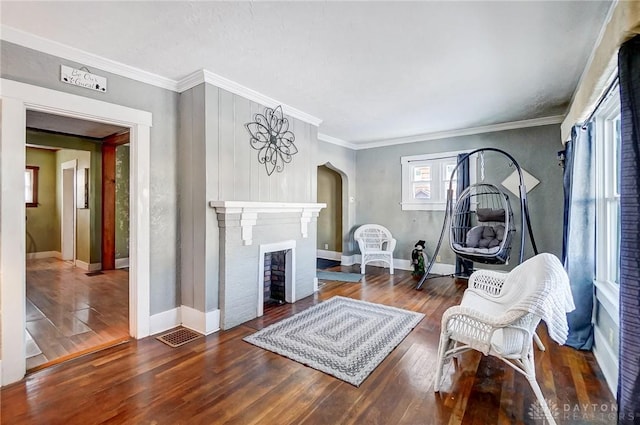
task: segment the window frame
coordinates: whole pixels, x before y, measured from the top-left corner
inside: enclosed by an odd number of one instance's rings
[[[27,208],[34,208],[38,207],[38,180],[39,166],[27,165],[25,167],[25,174],[28,173],[31,175],[31,202],[27,201],[25,196],[25,204]],[[25,186],[25,195],[27,188]]]
[[[620,120],[621,109],[619,91],[614,91],[610,97],[604,101],[601,107],[594,117],[595,169],[596,225],[596,270],[594,282],[596,289],[596,296],[609,312],[614,321],[618,317],[619,307],[619,275],[619,251],[620,235],[619,230],[620,222],[620,194],[616,192],[616,175],[619,171],[619,166],[616,155],[618,146],[615,140],[615,130],[616,122]],[[611,237],[613,226],[619,231],[616,239]],[[612,223],[613,215],[617,213],[617,220]]]
[[[448,188],[449,180],[449,175],[445,175],[446,165],[453,159],[457,165],[457,156],[460,154],[469,153],[475,149],[453,151],[407,156],[401,157],[401,166],[402,170],[401,183],[401,209],[405,211],[421,210],[428,211],[444,211],[446,207],[446,192]],[[413,171],[415,167],[425,166],[429,164],[432,168],[431,179],[431,195],[437,194],[437,197],[432,196],[432,199],[417,199],[413,197],[414,172]],[[473,154],[469,159],[470,169],[470,184],[476,183],[476,166],[477,154]]]

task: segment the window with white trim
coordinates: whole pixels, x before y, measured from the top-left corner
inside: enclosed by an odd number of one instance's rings
[[[606,101],[595,116],[595,121],[596,215],[596,280],[601,283],[618,286],[619,282],[620,232],[620,182],[621,140],[620,125],[621,121],[620,110],[620,96],[615,90],[613,95]]]
[[[26,207],[38,207],[38,175],[39,167],[27,165],[25,169],[25,199]]]
[[[455,199],[457,188],[457,174],[451,175],[457,164],[457,155],[465,151],[457,151],[432,154],[417,155],[401,157],[402,175],[402,210],[444,210],[446,206],[447,191],[451,180],[451,184]],[[475,183],[475,154],[474,158],[470,158],[470,175],[471,183]]]

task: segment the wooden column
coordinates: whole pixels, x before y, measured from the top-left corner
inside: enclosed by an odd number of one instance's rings
[[[129,132],[110,136],[103,139],[102,150],[102,270],[111,270],[115,269],[115,233],[116,226],[115,219],[116,185],[116,146],[129,142]]]

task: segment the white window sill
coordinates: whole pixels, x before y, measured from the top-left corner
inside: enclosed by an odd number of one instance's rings
[[[610,282],[598,280],[594,280],[594,284],[596,288],[596,297],[599,303],[603,306],[615,323],[619,326],[619,286]]]

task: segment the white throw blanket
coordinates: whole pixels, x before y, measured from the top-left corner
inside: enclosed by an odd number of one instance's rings
[[[547,325],[550,337],[561,345],[565,343],[568,335],[568,326],[566,313],[573,311],[575,307],[567,273],[557,257],[548,253],[542,253],[526,261],[512,270],[505,281],[505,286],[512,286],[516,288],[522,288],[526,295],[512,306],[509,310],[520,310],[535,314],[540,317]]]

